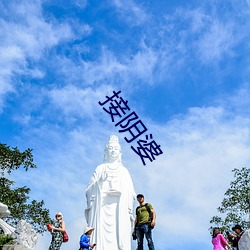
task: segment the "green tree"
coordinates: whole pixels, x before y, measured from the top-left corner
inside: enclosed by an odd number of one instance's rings
[[[12,171],[16,170],[22,167],[27,171],[28,169],[37,168],[33,161],[32,149],[28,149],[22,152],[16,147],[15,148],[11,148],[5,144],[0,144],[0,202],[6,204],[11,212],[11,216],[4,219],[13,226],[15,226],[19,220],[23,219],[30,223],[33,227],[38,233],[42,233],[46,230],[45,225],[53,220],[50,217],[48,209],[44,208],[44,201],[30,200],[29,194],[31,189],[25,186],[18,188],[14,188],[14,182],[10,180],[5,177],[6,175],[10,175]]]
[[[230,231],[233,225],[238,224],[242,226],[242,227],[246,229],[250,220],[250,168],[243,167],[242,169],[233,169],[232,171],[234,174],[234,180],[230,184],[230,188],[225,192],[223,200],[221,204],[217,209],[218,212],[222,214],[222,216],[213,216],[210,221],[211,224],[220,227],[224,231]]]

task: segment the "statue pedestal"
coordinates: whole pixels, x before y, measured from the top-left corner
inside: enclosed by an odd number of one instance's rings
[[[23,246],[19,245],[6,245],[1,248],[0,249],[5,250],[25,250],[27,249]]]
[[[239,245],[239,249],[242,250],[249,250],[250,248],[250,229],[249,229],[245,231],[241,237],[238,244]]]

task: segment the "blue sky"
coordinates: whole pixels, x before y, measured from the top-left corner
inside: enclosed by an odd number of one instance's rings
[[[117,0],[103,1],[71,0],[8,1],[0,0],[0,142],[22,149],[32,148],[38,168],[26,173],[21,170],[11,175],[17,186],[26,185],[31,188],[31,198],[44,200],[52,215],[58,211],[63,213],[70,239],[61,249],[77,249],[79,238],[84,228],[85,188],[96,166],[102,162],[104,147],[110,134],[118,135],[122,144],[123,162],[130,172],[137,193],[144,193],[147,201],[152,203],[157,214],[157,224],[153,235],[157,250],[196,249],[212,249],[209,231],[209,219],[214,215],[232,178],[231,169],[249,166],[250,154],[249,136],[250,114],[249,110],[250,96],[249,76],[250,4],[249,0],[169,1],[151,1]],[[162,149],[163,153],[144,167],[139,157],[135,154],[98,103],[117,90],[138,115]],[[38,241],[37,250],[47,249],[50,242],[50,233],[45,233]]]

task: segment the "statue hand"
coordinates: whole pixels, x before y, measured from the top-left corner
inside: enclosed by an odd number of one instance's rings
[[[87,208],[90,209],[91,208],[93,204],[92,200],[91,199],[87,205]]]
[[[101,179],[103,181],[107,179],[108,175],[106,171],[103,171]]]
[[[134,216],[133,218],[133,214],[130,214],[130,221],[133,221],[131,222],[135,221]]]

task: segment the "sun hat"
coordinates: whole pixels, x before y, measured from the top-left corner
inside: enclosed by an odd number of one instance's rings
[[[84,235],[85,234],[90,231],[93,231],[95,229],[92,227],[86,227],[84,231]]]
[[[55,216],[60,215],[62,218],[63,216],[64,215],[60,212],[57,212],[55,215]]]

